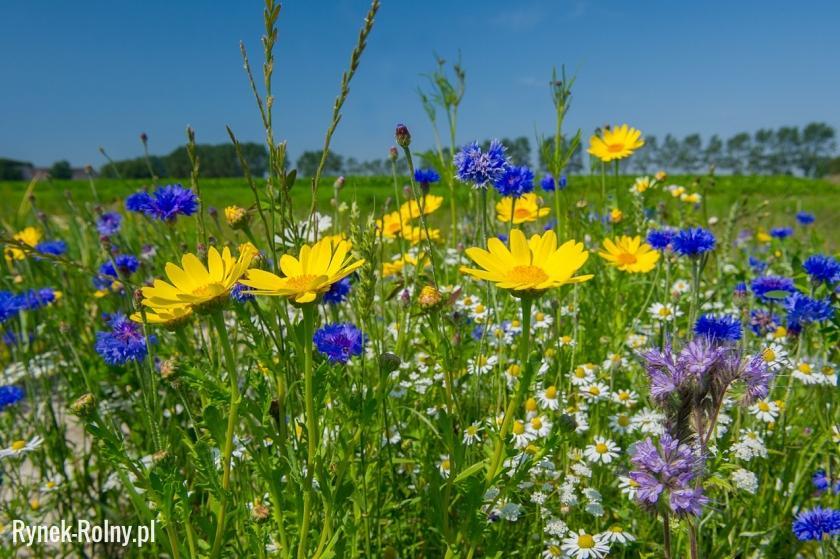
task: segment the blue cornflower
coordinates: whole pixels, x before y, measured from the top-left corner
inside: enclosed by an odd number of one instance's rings
[[[808,225],[812,224],[815,220],[815,216],[811,213],[803,211],[799,211],[801,212],[797,212],[796,217],[797,220],[800,225]]]
[[[98,217],[96,228],[101,236],[110,236],[115,235],[120,231],[122,218],[121,214],[114,212],[106,212]]]
[[[834,536],[840,534],[840,510],[817,506],[812,509],[803,511],[798,514],[793,522],[792,527],[793,531],[798,539],[802,541],[806,541],[811,540],[818,541],[822,540],[824,536]]]
[[[5,408],[18,402],[24,398],[24,392],[20,387],[10,385],[0,387],[0,411],[4,410]]]
[[[350,290],[351,286],[351,282],[350,277],[346,277],[332,284],[329,289],[322,297],[322,303],[334,304],[338,304],[344,301]]]
[[[763,309],[753,309],[750,314],[750,327],[754,334],[758,336],[762,336],[775,330],[781,322],[781,320],[779,316]]]
[[[56,256],[60,256],[66,253],[67,249],[67,245],[65,241],[61,240],[54,240],[50,241],[44,241],[37,244],[35,248],[36,251],[43,254],[48,254]]]
[[[150,218],[173,223],[179,213],[187,216],[194,214],[198,208],[198,199],[196,195],[191,189],[185,188],[178,184],[172,184],[159,187],[151,194],[143,191],[130,195],[125,202],[127,210],[143,213]]]
[[[15,347],[20,343],[21,339],[25,337],[27,339],[27,343],[31,345],[36,339],[35,332],[30,331],[26,333],[22,336],[17,332],[12,330],[8,330],[3,333],[2,340],[5,345],[9,347]]]
[[[835,258],[820,254],[816,254],[807,258],[802,266],[814,282],[832,284],[840,281],[840,263]]]
[[[346,364],[352,356],[361,355],[365,341],[365,335],[354,325],[347,323],[325,325],[315,332],[313,340],[319,352],[325,355],[330,362]]]
[[[800,330],[802,325],[818,322],[830,319],[833,314],[833,310],[830,299],[813,299],[805,295],[798,292],[794,292],[785,300],[784,305],[787,315],[789,329],[796,331]]]
[[[829,489],[831,482],[828,478],[824,469],[821,468],[816,470],[812,476],[812,483],[815,489],[819,492],[823,492]]]
[[[747,296],[748,290],[747,286],[745,282],[739,282],[735,287],[733,291],[733,296],[740,298]]]
[[[471,338],[476,341],[479,342],[485,337],[486,333],[486,327],[481,324],[477,324],[472,330],[470,334]]]
[[[742,330],[740,322],[737,317],[729,315],[716,316],[706,314],[699,317],[694,326],[694,331],[697,335],[721,342],[726,341],[736,341],[742,338]]]
[[[500,196],[518,198],[533,191],[534,187],[534,174],[532,170],[525,166],[509,166],[502,175],[493,184]]]
[[[139,325],[131,321],[123,313],[115,313],[106,318],[111,328],[111,331],[101,331],[96,333],[95,349],[108,365],[122,365],[129,361],[142,361],[147,355],[147,348],[146,341]],[[155,337],[150,335],[148,340],[152,343],[156,342]]]
[[[713,234],[709,231],[700,227],[681,230],[673,237],[673,246],[675,251],[682,256],[698,257],[715,248],[716,240]]]
[[[545,191],[555,191],[556,188],[560,190],[565,190],[567,186],[567,178],[565,175],[561,175],[559,182],[559,184],[557,184],[554,178],[551,174],[547,174],[541,179],[540,184],[541,188]]]
[[[19,296],[9,291],[0,291],[0,324],[17,315],[21,309]]]
[[[661,229],[653,229],[649,231],[646,237],[647,243],[651,245],[655,249],[660,250],[664,250],[673,242],[676,232],[670,228],[665,228]]]
[[[487,188],[489,184],[494,182],[502,176],[509,164],[505,155],[505,147],[497,140],[493,140],[487,152],[483,152],[476,142],[466,145],[455,155],[454,160],[457,176],[461,181],[471,183],[477,188]]]
[[[434,169],[428,168],[430,169],[416,169],[414,173],[414,180],[418,183],[422,185],[427,185],[438,182],[440,180],[440,176]]]
[[[749,265],[754,272],[758,274],[763,273],[767,269],[768,265],[767,263],[752,256],[749,256],[748,261]]]
[[[113,262],[110,260],[105,262],[100,266],[99,271],[100,275],[109,276],[113,278],[126,277],[136,272],[139,267],[139,261],[135,256],[128,254],[120,254],[113,257]],[[113,265],[116,264],[116,271]],[[119,276],[116,272],[119,271]]]
[[[789,227],[780,227],[776,228],[772,228],[770,231],[770,235],[775,238],[781,239],[785,239],[793,234],[793,229]]]
[[[242,284],[237,282],[231,290],[229,295],[231,299],[239,303],[244,303],[255,299],[254,295],[247,292],[249,289],[248,287]]]
[[[56,292],[50,288],[43,288],[39,289],[32,289],[19,295],[19,308],[22,310],[36,310],[51,303],[56,300]]]
[[[782,293],[773,293],[776,292],[785,292],[789,294],[796,292],[793,280],[789,278],[778,276],[761,276],[751,281],[751,289],[758,299],[764,302],[771,302],[769,301],[784,299],[787,295]]]
[[[500,233],[495,236],[501,241],[501,242],[507,244],[508,240],[508,235],[504,233]]]

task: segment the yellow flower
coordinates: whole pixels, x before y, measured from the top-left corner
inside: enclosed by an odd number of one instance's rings
[[[281,256],[279,262],[283,277],[263,270],[253,269],[248,271],[247,276],[241,283],[251,288],[254,295],[280,296],[288,298],[299,304],[309,303],[313,301],[321,294],[329,290],[330,286],[352,273],[364,264],[365,260],[356,260],[349,254],[350,244],[346,241],[340,241],[335,245],[331,239],[323,239],[312,245],[302,245],[298,258],[288,254]]]
[[[214,246],[208,250],[207,267],[192,253],[185,254],[181,260],[181,267],[169,262],[165,267],[166,274],[171,283],[156,279],[152,287],[143,287],[142,292],[144,297],[143,304],[153,309],[158,314],[163,308],[174,314],[173,307],[189,307],[195,310],[227,297],[231,289],[248,268],[258,251],[251,243],[241,245],[238,259],[234,260],[229,248],[225,247],[221,255]]]
[[[600,256],[621,271],[636,273],[645,273],[651,271],[659,260],[660,254],[649,245],[643,242],[640,236],[633,237],[622,236],[613,240],[604,238],[603,245],[606,251],[598,252]]]
[[[381,230],[384,238],[394,238],[401,234],[404,229],[409,227],[409,218],[404,214],[398,211],[394,211],[384,215],[381,220],[376,220],[376,225],[377,229]]]
[[[603,131],[601,137],[594,135],[590,138],[590,144],[588,153],[597,157],[603,162],[607,162],[628,157],[637,149],[644,145],[644,141],[639,130],[629,127],[626,123],[613,129],[608,128]]]
[[[668,174],[663,170],[659,170],[655,175],[655,179],[657,182],[661,182],[667,179]]]
[[[406,228],[403,232],[403,237],[413,245],[419,244],[421,241],[425,241],[427,237],[425,229],[422,227],[412,227],[414,226]],[[428,237],[433,241],[440,241],[440,230],[431,228],[428,231]]]
[[[145,313],[146,324],[154,324],[172,327],[182,323],[189,319],[192,315],[192,308],[186,306],[157,307],[150,307]],[[133,322],[143,323],[143,314],[135,311],[130,317]]]
[[[510,250],[498,238],[492,238],[487,241],[488,250],[476,247],[468,248],[465,253],[482,268],[480,269],[461,267],[460,272],[495,283],[499,288],[513,290],[519,293],[531,292],[537,293],[566,284],[583,282],[591,279],[593,275],[573,276],[586,262],[589,255],[584,249],[582,244],[571,240],[558,247],[555,231],[548,231],[542,235],[536,234],[527,241],[523,232],[514,228],[510,234]]]
[[[383,263],[382,268],[382,278],[399,274],[406,265],[418,266],[418,259],[412,255],[406,254],[405,256],[399,259]]]
[[[14,235],[13,239],[29,247],[33,248],[39,243],[42,238],[42,233],[39,229],[30,226],[25,228]],[[24,250],[10,246],[5,249],[5,256],[7,260],[22,260],[25,256]]]
[[[422,208],[422,215],[428,215],[440,208],[443,202],[443,197],[429,194],[427,194],[420,200],[420,208],[415,200],[408,201],[402,204],[399,211],[406,219],[411,219],[418,218],[421,214],[420,210]]]
[[[646,192],[652,185],[652,181],[648,176],[636,178],[632,187],[631,188],[631,192],[640,194]]]
[[[609,218],[611,223],[618,223],[622,221],[623,217],[623,213],[619,208],[614,208],[610,211]]]
[[[234,206],[227,206],[224,210],[225,217],[228,224],[230,226],[234,229],[239,229],[247,225],[249,216],[246,209],[238,206],[232,205]]]
[[[771,242],[772,238],[765,230],[761,229],[759,229],[756,234],[756,240],[761,243],[767,243]]]
[[[683,193],[680,197],[681,201],[692,204],[699,204],[701,200],[701,194],[694,192],[696,193]]]
[[[547,215],[551,212],[549,208],[540,208],[540,200],[535,193],[527,193],[520,197],[515,199],[511,197],[505,197],[496,204],[497,219],[508,224],[511,220],[511,211],[513,211],[513,223],[518,224],[535,221],[539,218]]]

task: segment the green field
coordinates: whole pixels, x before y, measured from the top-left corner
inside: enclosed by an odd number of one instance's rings
[[[840,219],[840,186],[821,180],[784,176],[716,176],[715,185],[707,190],[708,216],[726,217],[734,203],[741,201],[744,208],[753,210],[753,225],[766,227],[793,225],[796,211],[804,210],[815,214],[817,221],[814,228],[836,248],[836,224]],[[43,212],[63,214],[68,212],[67,196],[77,203],[90,203],[93,199],[89,181],[61,181],[45,180],[34,187],[35,206]],[[343,202],[357,201],[363,214],[376,208],[377,214],[393,195],[394,187],[391,177],[348,177],[339,198]],[[205,179],[200,180],[201,195],[208,207],[222,208],[232,204],[247,206],[253,204],[253,195],[243,178]],[[103,205],[118,207],[126,196],[148,184],[146,180],[101,179],[94,182]],[[7,223],[19,207],[28,185],[23,182],[0,182],[0,197],[5,201],[0,216]],[[570,179],[566,197],[572,203],[581,199],[595,200],[600,192],[600,177],[578,176]],[[635,177],[607,177],[608,191],[619,193],[619,207],[625,208],[631,198],[627,192]],[[299,179],[291,191],[296,210],[304,213],[309,205],[311,184],[307,179]],[[333,178],[324,178],[318,192],[320,212],[331,212],[330,199],[333,195]],[[666,184],[684,185],[688,190],[702,192],[707,179],[702,179],[701,186],[692,186],[697,177],[676,176],[667,178]],[[459,208],[471,203],[470,188],[459,184],[457,192]],[[431,192],[449,197],[447,186],[434,185]],[[189,180],[166,179],[159,182],[181,182],[186,185]],[[399,179],[400,190],[407,182],[407,177]],[[667,193],[654,194],[667,201]],[[447,212],[443,211],[438,213],[443,220]]]

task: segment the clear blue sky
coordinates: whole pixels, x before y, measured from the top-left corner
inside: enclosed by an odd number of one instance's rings
[[[720,134],[822,120],[840,129],[840,72],[838,68],[840,5],[836,0],[762,1],[621,1],[551,0],[493,1],[384,0],[334,142],[336,152],[364,159],[384,156],[393,139],[394,124],[407,123],[419,149],[432,145],[431,131],[415,92],[425,73],[434,68],[433,52],[451,60],[460,52],[467,75],[467,90],[460,119],[459,141],[550,132],[554,115],[547,86],[552,66],[564,64],[578,76],[568,125],[588,132],[604,122],[627,122],[652,134]],[[229,123],[242,140],[262,141],[262,129],[242,68],[238,45],[244,39],[255,67],[261,62],[261,1],[88,0],[81,2],[6,0],[0,10],[0,155],[46,165],[64,157],[76,165],[101,165],[100,144],[116,159],[140,155],[139,132],[148,132],[152,153],[165,153],[184,142],[184,127],[192,124],[201,143],[227,142],[224,125]],[[276,136],[288,140],[291,157],[321,144],[340,79],[367,8],[365,0],[310,1],[291,0],[281,10],[275,86]]]

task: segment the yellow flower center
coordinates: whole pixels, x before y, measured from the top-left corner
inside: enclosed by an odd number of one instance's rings
[[[446,471],[450,470],[450,460],[448,459],[446,459],[441,462],[441,468]]]
[[[758,403],[758,409],[763,412],[766,412],[770,410],[770,407],[768,403],[762,401]]]
[[[578,378],[584,378],[586,375],[586,370],[581,367],[577,367],[574,372],[575,376]]]
[[[537,321],[541,321],[544,320],[545,316],[544,313],[540,312],[539,312],[535,314],[535,318]]]
[[[23,450],[26,445],[26,441],[22,440],[17,440],[12,443],[11,448],[12,450],[17,452]]]
[[[630,395],[629,393],[625,391],[621,391],[618,396],[619,400],[624,401],[626,401],[630,399]]]
[[[626,415],[619,415],[617,421],[618,425],[625,427],[629,425],[630,423],[630,418]]]
[[[588,391],[590,395],[597,396],[601,394],[599,387],[592,385],[594,386],[589,387]]]
[[[477,427],[471,425],[467,427],[466,432],[469,436],[474,436],[476,435],[478,431]]]
[[[624,150],[625,148],[624,144],[622,143],[615,143],[607,145],[607,150],[611,153],[618,153]]]
[[[532,214],[531,210],[527,208],[523,208],[519,207],[514,210],[514,216],[517,218],[529,218]]]
[[[517,364],[511,364],[508,370],[508,373],[512,376],[519,376],[521,372],[521,367]]]
[[[549,277],[542,268],[531,265],[523,265],[512,268],[507,274],[506,279],[507,281],[512,283],[539,284],[549,279]]]
[[[610,528],[610,531],[614,533],[621,533],[623,532],[623,528],[617,525]]]
[[[522,422],[520,421],[516,421],[513,426],[512,431],[515,435],[520,435],[524,434],[525,430],[525,428]]]
[[[664,306],[659,309],[658,314],[660,316],[665,317],[670,316],[671,312],[669,308],[665,306]]]
[[[224,286],[220,283],[212,283],[205,285],[201,286],[193,290],[192,293],[195,296],[203,298],[212,298],[221,295],[225,292]]]
[[[567,335],[563,335],[561,339],[564,344],[568,344],[571,343],[572,339],[570,336]]]
[[[545,398],[550,399],[556,399],[557,393],[557,389],[554,385],[550,386],[546,389],[544,394]]]
[[[762,354],[763,357],[766,362],[771,362],[775,360],[776,358],[776,354],[773,350],[772,348],[766,348]]]
[[[540,418],[538,417],[534,417],[531,421],[531,427],[536,430],[538,430],[542,428],[542,422]]]
[[[598,443],[595,445],[595,449],[598,454],[603,454],[607,453],[608,449],[607,445],[603,443]]]
[[[577,544],[579,548],[584,549],[590,549],[595,547],[595,543],[594,539],[591,535],[583,534],[578,536]]]
[[[484,312],[485,311],[485,307],[481,304],[479,304],[475,306],[474,311],[475,313],[480,314]]]
[[[811,374],[812,370],[812,366],[808,363],[802,363],[798,365],[798,369],[801,373],[806,374]]]
[[[319,276],[308,274],[303,275],[287,277],[287,284],[288,288],[296,292],[302,292],[313,291],[318,282]]]
[[[617,258],[618,262],[622,265],[629,265],[636,264],[637,260],[636,256],[630,253],[625,252],[618,255]]]
[[[526,401],[525,405],[526,411],[533,412],[531,411],[536,411],[538,408],[537,402],[534,398],[530,398]]]

